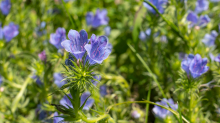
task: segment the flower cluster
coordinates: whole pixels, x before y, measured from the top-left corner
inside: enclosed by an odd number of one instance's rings
[[[191,54],[189,54],[187,58],[188,59],[186,59],[181,62],[181,66],[183,70],[188,74],[186,75],[190,75],[194,78],[197,78],[209,70],[209,68],[210,67],[206,66],[207,62],[207,58],[203,58],[203,60],[199,54],[196,54],[195,56]]]
[[[61,44],[62,41],[66,40],[66,32],[64,28],[59,28],[55,31],[57,32],[50,35],[50,43],[56,47],[58,49],[62,49],[63,48]]]
[[[6,42],[9,42],[10,41],[19,34],[19,30],[17,29],[19,29],[18,25],[15,25],[15,24],[11,22],[8,26],[4,26],[3,30],[0,24],[0,39],[1,39],[5,38]]]
[[[188,14],[187,18],[188,19],[186,20],[191,22],[189,26],[189,28],[190,28],[194,26],[204,27],[205,26],[210,22],[210,19],[208,15],[203,15],[199,17],[198,16],[195,12],[190,11]]]
[[[97,9],[96,12],[96,13],[94,16],[92,12],[88,12],[86,15],[86,19],[87,25],[90,25],[94,28],[96,28],[102,25],[107,25],[109,21],[109,18],[107,16],[107,10],[104,9],[102,10]]]
[[[75,56],[76,59],[78,59],[82,60],[82,58],[87,51],[87,53],[86,62],[88,59],[89,63],[89,64],[93,64],[97,63],[100,64],[108,57],[111,52],[111,47],[108,47],[111,45],[109,45],[107,37],[105,36],[95,37],[97,36],[93,34],[90,39],[89,41],[88,39],[88,35],[86,31],[84,30],[80,30],[82,31],[78,32],[75,30],[70,30],[68,34],[68,38],[71,40],[64,40],[61,44],[65,49],[67,51],[71,53]],[[89,43],[90,41],[90,45]]]
[[[150,2],[157,8],[160,13],[164,13],[164,7],[168,2],[168,0],[147,0]],[[155,14],[156,12],[150,5],[144,2],[143,5],[151,12]]]
[[[8,15],[10,11],[11,7],[11,3],[10,0],[3,0],[0,4],[0,8],[2,12],[3,15]]]
[[[172,114],[170,111],[163,108],[159,106],[155,105],[153,109],[153,113],[154,113],[156,117],[158,117],[162,119],[164,119],[168,116]],[[172,98],[168,99],[165,98],[160,101],[162,102],[156,102],[157,104],[162,105],[166,107],[170,107],[171,109],[176,110],[178,109],[178,105],[174,103],[175,102],[171,99]]]

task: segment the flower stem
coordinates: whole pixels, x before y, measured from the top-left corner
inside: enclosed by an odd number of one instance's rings
[[[82,120],[88,123],[94,123],[106,118],[111,117],[107,114],[104,114],[97,118],[93,118],[89,119],[82,114],[82,112],[80,112],[80,114],[78,115],[80,115]]]

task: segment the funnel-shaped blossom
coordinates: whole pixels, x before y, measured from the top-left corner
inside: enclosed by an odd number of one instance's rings
[[[214,59],[216,62],[220,62],[220,54],[217,54],[219,55],[214,58]]]
[[[103,61],[104,60],[108,57],[111,52],[111,50],[109,46],[108,45],[108,41],[107,37],[103,36],[97,37],[93,34],[90,39],[91,44],[87,44],[86,43],[85,48],[88,54],[89,58],[89,63],[92,64],[96,63],[101,64]]]
[[[189,28],[193,27],[194,26],[198,26],[203,27],[207,25],[210,21],[210,17],[209,19],[208,15],[203,15],[199,17],[198,18],[197,14],[191,11],[188,13],[187,20],[188,21],[190,21],[191,22],[189,26]]]
[[[56,117],[59,116],[57,112],[54,113],[53,123],[61,123],[61,121],[65,120],[61,117]]]
[[[218,33],[214,30],[210,33],[212,34],[206,34],[203,40],[202,41],[205,45],[209,47],[215,45],[215,42],[217,35],[218,37]]]
[[[100,93],[102,97],[103,95],[103,98],[106,94],[107,96],[107,86],[106,85],[102,85],[101,87],[100,85]]]
[[[107,10],[105,9],[101,10],[97,9],[96,12],[96,13],[94,16],[92,12],[88,12],[86,16],[86,19],[87,25],[90,25],[94,28],[96,28],[102,25],[107,25],[109,20],[109,18],[107,16]]]
[[[194,58],[191,62],[189,68],[191,74],[193,78],[196,78],[200,76],[204,73],[208,71],[209,67],[205,65],[208,63],[207,62],[207,58],[203,58],[203,60],[199,54],[196,54]]]
[[[168,0],[147,0],[150,2],[158,9],[161,14],[164,13],[164,7],[168,2]],[[150,5],[145,2],[143,4],[150,12],[155,13],[157,12],[150,6]]]
[[[64,79],[61,73],[55,73],[53,74],[54,82],[59,88],[63,86],[63,85],[67,82],[62,79]]]
[[[54,45],[57,49],[62,49],[63,48],[61,44],[62,41],[66,40],[66,32],[64,28],[59,28],[55,31],[57,32],[50,35],[50,43]]]
[[[0,4],[0,8],[2,12],[4,15],[8,15],[10,11],[11,7],[11,3],[10,0],[3,0]]]
[[[85,30],[81,30],[79,33],[75,30],[70,30],[68,34],[68,38],[71,40],[64,40],[61,44],[65,49],[67,51],[71,53],[78,59],[82,59],[83,56],[85,52],[85,50],[84,46],[89,42],[88,37],[88,35],[86,31]]]
[[[189,75],[190,74],[189,67],[189,66],[191,62],[194,58],[194,55],[193,54],[189,54],[187,58],[188,59],[186,59],[181,62],[181,66],[184,71]]]
[[[154,115],[162,119],[166,118],[167,116],[172,114],[170,111],[163,108],[159,106],[155,105],[153,109],[153,113],[156,114]],[[174,102],[171,98],[167,100],[168,99],[164,98],[160,101],[162,102],[156,102],[157,104],[165,106],[165,107],[169,107],[173,109],[173,110],[177,110],[178,109],[178,105],[174,103]]]
[[[199,13],[208,9],[209,5],[209,2],[206,0],[197,0],[196,5],[195,12],[198,13]]]
[[[135,119],[141,118],[140,117],[141,115],[138,111],[134,110],[131,112],[131,117]]]
[[[11,41],[11,39],[15,37],[19,34],[19,30],[17,29],[19,29],[18,25],[15,25],[15,24],[11,22],[9,25],[4,27],[3,30],[4,38],[5,38],[7,42]]]

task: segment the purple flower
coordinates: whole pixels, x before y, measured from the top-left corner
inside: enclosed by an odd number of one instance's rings
[[[103,36],[97,37],[93,34],[90,39],[91,44],[87,44],[86,43],[85,48],[88,54],[89,63],[91,64],[95,64],[96,63],[101,64],[103,61],[104,60],[108,57],[111,52],[111,50],[109,46],[108,45],[108,41],[107,37]]]
[[[214,30],[210,33],[212,34],[206,34],[203,40],[202,41],[205,45],[209,47],[215,45],[215,42],[217,35],[218,37],[218,33]]]
[[[45,23],[44,21],[39,24],[41,25],[35,28],[37,29],[35,29],[38,36],[43,36],[41,35],[46,34],[46,30],[45,29],[46,25],[46,21]]]
[[[138,111],[135,110],[131,112],[131,117],[135,119],[136,119],[140,118],[141,114],[140,116],[140,112],[139,114]]]
[[[166,118],[167,116],[172,114],[170,111],[163,108],[159,106],[155,105],[153,109],[153,113],[158,117],[162,119]],[[178,105],[176,104],[174,104],[174,102],[171,98],[167,100],[166,98],[165,98],[160,101],[162,102],[156,102],[157,104],[162,105],[166,107],[170,107],[171,109],[176,110],[178,109]]]
[[[19,29],[18,25],[15,25],[15,24],[11,22],[9,25],[4,27],[3,30],[4,37],[6,40],[6,42],[9,42],[12,38],[16,37],[19,33],[19,32],[18,28]]]
[[[210,17],[209,19],[208,15],[206,15],[198,17],[197,14],[191,11],[190,11],[187,17],[187,21],[190,21],[192,23],[189,25],[189,29],[190,28],[197,25],[198,26],[203,27],[207,25],[210,21]]]
[[[68,34],[68,38],[71,40],[64,40],[61,44],[65,49],[67,51],[71,53],[78,59],[82,59],[83,56],[85,52],[85,50],[84,46],[89,42],[88,37],[88,35],[86,31],[85,30],[81,30],[79,33],[75,30],[70,30]]]
[[[146,35],[144,31],[141,31],[139,35],[139,39],[143,41],[146,40]]]
[[[186,59],[187,58],[187,54],[186,54],[182,52],[180,52],[179,55],[179,59],[182,60]]]
[[[70,101],[66,95],[60,100],[60,104],[66,107],[67,109],[68,107],[68,106],[72,108],[73,108],[71,101]],[[71,94],[68,94],[69,97],[72,98]]]
[[[219,55],[214,58],[214,59],[216,62],[220,62],[220,54],[217,54]]]
[[[101,80],[101,76],[99,75],[97,75],[92,77],[97,80],[99,80],[98,81],[97,81],[93,80],[90,81],[93,83],[94,87],[95,86],[99,83],[97,82],[100,81]]]
[[[189,68],[190,64],[194,57],[194,55],[193,54],[189,54],[187,58],[188,59],[186,59],[181,62],[181,66],[184,71],[189,75],[190,73]]]
[[[1,23],[0,24],[0,40],[3,39],[4,33],[3,35],[3,31]]]
[[[42,120],[46,118],[47,116],[47,112],[41,109],[41,104],[38,104],[36,109],[35,112],[39,120]]]
[[[107,16],[107,10],[105,9],[101,10],[97,9],[96,12],[96,13],[94,16],[92,12],[88,12],[86,16],[86,19],[87,25],[92,25],[93,28],[96,28],[102,25],[107,25],[109,20],[109,18]]]
[[[205,65],[207,64],[207,58],[203,58],[203,60],[199,54],[196,54],[194,58],[191,62],[189,66],[189,69],[191,74],[193,78],[196,78],[200,76],[204,73],[208,71],[209,67]]]
[[[63,85],[67,82],[62,80],[64,79],[61,73],[55,73],[53,74],[54,82],[59,88],[63,86]]]
[[[41,81],[39,76],[35,75],[33,75],[32,78],[33,79],[36,81],[37,85],[43,85],[42,81]]]
[[[164,7],[168,2],[168,0],[147,0],[150,2],[158,9],[160,13],[164,13]],[[155,13],[157,12],[151,7],[151,6],[144,2],[143,4],[150,12]]]
[[[46,61],[46,57],[47,59],[45,51],[42,51],[42,52],[38,54],[38,56],[42,61]]]
[[[209,56],[212,61],[214,61],[215,57],[212,53],[209,53]]]
[[[57,112],[54,113],[54,118],[53,123],[61,123],[61,121],[65,120],[61,117],[57,117],[55,116],[59,116]]]
[[[209,5],[209,2],[206,0],[197,0],[196,5],[195,12],[198,13],[199,13],[208,9]]]
[[[110,26],[106,26],[104,29],[105,33],[105,36],[109,36],[111,31],[111,27]]]
[[[8,15],[10,11],[11,7],[11,3],[10,0],[3,0],[0,5],[0,8],[2,12],[4,15]]]
[[[62,49],[63,48],[61,44],[62,41],[66,40],[66,32],[64,28],[59,28],[55,31],[57,32],[50,35],[50,43],[54,45],[57,49]]]
[[[106,94],[107,96],[107,86],[106,85],[102,85],[101,87],[100,85],[100,93],[103,98]]]
[[[88,98],[91,94],[89,93],[91,92],[84,92],[81,96],[81,107],[87,98],[89,99],[87,101],[85,104],[83,108],[83,110],[89,110],[89,108],[91,108],[94,102],[94,99],[90,98]]]

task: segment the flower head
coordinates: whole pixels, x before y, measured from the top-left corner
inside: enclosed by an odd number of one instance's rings
[[[100,85],[100,93],[103,98],[106,94],[107,96],[107,86],[106,85],[102,85],[101,87]]]
[[[210,33],[212,34],[206,34],[203,40],[202,41],[205,45],[209,47],[214,45],[215,43],[216,38],[218,35],[218,33],[214,30]]]
[[[66,32],[64,28],[59,28],[55,31],[57,32],[50,35],[50,43],[54,45],[57,49],[62,49],[63,48],[61,44],[62,41],[66,40]]]
[[[91,92],[84,92],[81,96],[81,107],[87,98],[89,99],[87,101],[85,104],[83,108],[83,110],[89,110],[89,108],[91,108],[94,102],[94,99],[90,98],[88,98],[91,94],[89,93]]]
[[[170,111],[163,108],[159,106],[155,105],[153,109],[154,114],[158,117],[162,119],[166,118],[167,116],[172,114]],[[169,107],[173,109],[173,110],[177,110],[178,109],[178,105],[176,104],[174,104],[174,102],[171,98],[167,100],[166,98],[165,98],[160,101],[162,102],[156,102],[157,104],[162,105],[166,107]]]
[[[64,79],[61,73],[55,73],[53,74],[54,82],[59,88],[63,86],[63,85],[67,82],[62,80]]]
[[[17,29],[19,29],[18,25],[15,25],[15,24],[11,22],[9,25],[4,27],[3,30],[4,38],[5,38],[7,42],[11,41],[11,39],[15,37],[19,34],[19,30]]]
[[[87,25],[92,25],[93,28],[96,28],[102,25],[107,25],[109,20],[109,18],[107,16],[107,10],[105,9],[101,10],[97,9],[96,12],[96,13],[94,16],[92,12],[88,12],[86,16]]]
[[[164,13],[164,7],[168,2],[168,0],[147,0],[150,2],[158,9],[160,13]],[[150,12],[155,13],[157,12],[151,7],[151,6],[144,2],[143,4]]]
[[[85,52],[85,50],[84,46],[89,42],[88,37],[88,35],[86,31],[85,30],[81,30],[79,33],[75,30],[70,30],[68,34],[68,38],[71,40],[64,40],[61,44],[65,49],[67,51],[71,53],[78,59],[82,59],[83,56]]]
[[[214,58],[214,59],[216,62],[220,62],[220,54],[217,54],[219,55]]]
[[[43,51],[42,52],[38,54],[38,56],[42,61],[46,61],[47,56],[46,58],[46,53],[47,52]]]
[[[205,65],[207,64],[207,58],[203,58],[203,60],[199,54],[196,54],[192,61],[191,62],[189,66],[189,69],[191,74],[193,78],[196,78],[200,76],[204,73],[208,71],[209,67]]]
[[[64,120],[62,117],[56,117],[59,116],[57,112],[54,113],[53,123],[59,123]]]
[[[96,63],[101,64],[103,61],[104,60],[108,57],[111,52],[111,50],[109,46],[108,45],[108,41],[107,37],[103,36],[97,37],[93,34],[90,39],[91,44],[87,44],[86,43],[85,48],[88,54],[89,63],[91,64],[95,64]]]
[[[208,9],[209,5],[209,2],[206,0],[197,0],[196,5],[195,12],[199,13]]]
[[[187,58],[188,59],[186,59],[181,62],[181,66],[184,71],[189,75],[190,74],[189,67],[190,64],[194,57],[194,55],[193,54],[189,54]]]
[[[134,110],[131,112],[131,117],[135,119],[141,118],[140,117],[141,115],[138,111]]]
[[[8,15],[10,11],[11,7],[11,3],[10,0],[3,0],[0,5],[0,8],[2,12],[4,15]]]
[[[198,26],[203,27],[207,25],[210,21],[210,17],[209,19],[208,15],[203,15],[199,17],[198,16],[195,12],[190,11],[188,14],[187,18],[188,19],[186,20],[191,22],[189,26],[189,28],[193,27],[194,26]]]
[[[110,26],[106,26],[104,29],[105,33],[105,36],[109,36],[111,31],[111,27]]]

